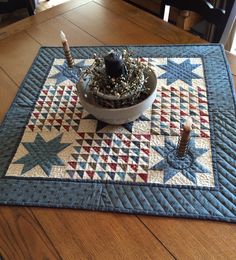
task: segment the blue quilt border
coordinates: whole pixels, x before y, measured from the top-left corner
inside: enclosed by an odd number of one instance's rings
[[[21,86],[15,99],[0,128],[0,163],[1,167],[0,174],[3,178],[0,179],[0,204],[7,205],[19,205],[53,207],[73,208],[141,214],[219,220],[231,222],[236,222],[235,190],[236,186],[236,170],[234,167],[231,176],[230,189],[222,185],[220,177],[218,190],[182,188],[124,184],[107,182],[103,183],[54,181],[10,178],[3,177],[22,137],[25,126],[28,121],[43,84],[45,80],[54,58],[64,58],[63,49],[58,47],[42,47],[34,61]],[[206,71],[206,77],[209,91],[208,96],[211,127],[212,143],[214,171],[218,172],[218,177],[222,175],[222,168],[218,166],[219,141],[219,135],[222,131],[222,127],[214,124],[215,119],[230,118],[230,124],[235,124],[235,106],[236,102],[230,70],[225,55],[223,46],[218,44],[209,44],[205,45],[171,45],[139,46],[108,46],[86,47],[72,47],[73,56],[77,58],[90,58],[94,52],[104,54],[112,48],[133,50],[136,56],[157,57],[202,57]],[[215,131],[218,138],[215,138]],[[232,142],[233,147],[236,143]]]

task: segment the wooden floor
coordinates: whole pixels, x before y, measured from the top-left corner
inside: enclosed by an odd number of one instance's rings
[[[132,215],[106,213],[77,210],[0,206],[0,254],[5,259],[110,259],[236,259],[236,225],[228,223],[220,222]],[[59,31],[64,30],[71,45],[148,44],[197,43],[204,43],[201,39],[193,36],[161,21],[152,15],[146,14],[137,8],[119,0],[75,0],[46,11],[10,26],[0,29],[0,114],[1,120],[9,107],[16,93],[40,46],[60,45]],[[234,79],[236,81],[236,57],[228,55]]]

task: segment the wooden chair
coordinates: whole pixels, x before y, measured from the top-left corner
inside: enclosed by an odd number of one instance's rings
[[[219,42],[227,21],[227,17],[225,10],[217,8],[215,8],[206,0],[162,0],[160,10],[160,15],[163,19],[164,18],[165,10],[166,6],[171,6],[184,11],[192,11],[197,13],[203,17],[201,18],[203,18],[210,23],[215,25],[215,30],[212,42]],[[185,12],[183,12],[184,16]]]

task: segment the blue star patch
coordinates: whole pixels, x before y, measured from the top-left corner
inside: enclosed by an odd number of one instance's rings
[[[27,172],[36,166],[39,165],[48,176],[50,176],[51,169],[53,165],[60,166],[64,166],[64,162],[59,158],[57,154],[64,149],[70,145],[69,143],[60,143],[62,137],[62,133],[53,139],[47,142],[46,143],[39,133],[35,138],[34,142],[22,142],[23,146],[27,149],[28,153],[26,155],[14,162],[14,164],[24,164],[24,166],[21,174],[23,174]]]
[[[64,61],[62,65],[54,65],[54,66],[58,71],[56,74],[48,78],[52,79],[56,79],[56,84],[60,84],[61,83],[64,81],[69,79],[72,83],[76,84],[79,78],[80,68],[82,68],[86,67],[84,63],[85,63],[85,59],[81,61],[77,62],[73,68],[69,68],[66,61]]]
[[[195,145],[194,139],[191,139],[189,144],[188,151],[184,158],[178,158],[176,154],[176,150],[177,146],[172,141],[165,137],[165,147],[157,146],[152,146],[152,148],[164,158],[161,161],[151,167],[151,170],[157,170],[164,171],[164,184],[180,172],[188,179],[196,185],[196,173],[200,173],[209,174],[209,170],[196,160],[199,157],[208,151],[208,149],[202,148],[197,148]]]
[[[178,80],[182,80],[183,81],[189,85],[192,85],[192,79],[196,79],[201,78],[200,76],[192,72],[195,69],[201,65],[202,64],[191,64],[189,59],[188,59],[183,62],[179,64],[169,59],[167,61],[167,65],[158,65],[158,67],[159,67],[166,71],[165,73],[158,77],[161,79],[167,79],[167,85],[169,85],[173,83]]]

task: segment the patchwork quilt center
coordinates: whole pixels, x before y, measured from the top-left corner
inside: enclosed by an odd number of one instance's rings
[[[149,183],[167,185],[181,185],[205,187],[215,187],[211,149],[207,94],[203,64],[201,58],[174,58],[145,58],[146,62],[150,63],[157,76],[157,96],[151,108],[145,111],[143,115],[135,121],[121,126],[112,126],[98,120],[84,110],[79,101],[75,84],[79,78],[78,69],[87,67],[94,61],[90,59],[75,59],[76,67],[69,70],[64,59],[55,59],[40,93],[20,144],[5,176],[40,178],[56,178],[78,180],[92,180],[139,183]],[[175,152],[183,123],[190,115],[193,120],[193,131],[188,153],[184,160],[177,159]]]

